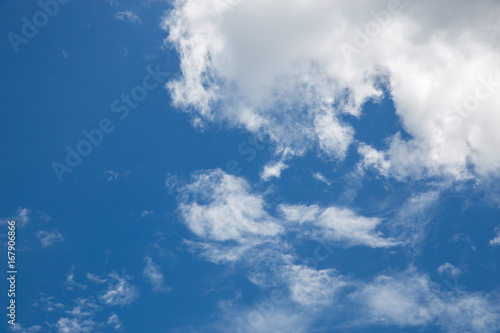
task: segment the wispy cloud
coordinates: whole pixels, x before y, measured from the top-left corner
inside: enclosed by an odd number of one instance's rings
[[[328,241],[336,241],[341,242],[348,246],[361,245],[372,247],[389,247],[403,244],[393,239],[382,237],[382,233],[376,230],[377,226],[382,223],[382,219],[374,217],[367,217],[361,216],[349,209],[335,206],[324,208],[314,205],[309,206],[303,205],[287,205],[283,204],[278,206],[286,221],[294,222],[304,226],[304,235],[309,235],[312,239]],[[307,228],[305,224],[315,227],[315,229]]]
[[[43,327],[39,325],[35,325],[30,327],[25,327],[21,324],[17,323],[16,324],[15,326],[10,326],[9,329],[11,332],[26,333],[30,333],[43,332],[42,328]]]
[[[99,299],[106,305],[111,306],[124,306],[130,304],[135,301],[139,294],[135,286],[132,285],[127,281],[132,278],[128,276],[120,276],[115,273],[111,273],[109,276],[111,280],[107,289],[103,291],[103,293],[99,295]]]
[[[129,304],[134,300],[137,295],[136,289],[127,282],[131,277],[114,273],[109,274],[111,280],[107,288],[100,291],[94,290],[93,292],[89,286],[77,283],[77,279],[74,266],[66,277],[65,288],[72,291],[69,303],[59,300],[57,302],[55,297],[42,294],[39,300],[35,301],[32,305],[37,308],[50,313],[50,317],[45,320],[43,326],[34,326],[26,329],[16,323],[17,332],[23,332],[28,333],[41,331],[42,332],[54,332],[63,333],[76,332],[84,333],[110,331],[111,329],[119,331],[123,330],[124,326],[118,315],[113,312],[106,313],[107,306],[120,306]],[[100,285],[110,280],[102,279],[96,275],[88,273],[86,278]],[[62,297],[63,300],[68,298]]]
[[[39,300],[34,302],[33,306],[37,307],[45,311],[49,312],[53,312],[57,310],[62,310],[66,307],[61,303],[55,301],[55,297],[51,296],[46,296],[42,294]]]
[[[328,180],[323,174],[319,172],[315,172],[314,174],[313,172],[313,178],[326,184],[329,186],[331,185],[331,181]]]
[[[105,179],[109,182],[115,180],[117,180],[119,175],[117,172],[111,170],[107,170],[105,172],[107,179]]]
[[[257,193],[252,193],[250,186],[244,179],[230,175],[219,169],[205,172],[200,172],[193,175],[193,182],[179,188],[180,194],[179,210],[187,226],[203,242],[192,242],[192,244],[205,255],[209,255],[214,261],[227,260],[236,260],[248,250],[262,243],[283,232],[283,227],[278,224],[276,219],[270,216],[265,209],[265,202],[262,195]],[[222,242],[233,244],[226,247]]]
[[[65,315],[59,319],[54,326],[57,328],[59,333],[72,332],[94,332],[102,325],[94,320],[94,316],[96,312],[101,310],[100,305],[95,302],[95,299],[91,298],[78,298],[74,300],[75,305],[69,310],[65,311]]]
[[[330,304],[334,301],[335,293],[347,285],[345,278],[341,276],[333,269],[328,269],[318,270],[311,267],[300,265],[289,265],[282,267],[281,271],[287,282],[290,293],[290,299],[294,302],[312,309],[317,306],[322,306]]]
[[[458,233],[460,234],[454,234],[451,239],[450,241],[453,242],[463,242],[467,244],[472,251],[477,251],[477,249],[475,244],[471,239],[471,238],[463,233]]]
[[[141,217],[146,218],[144,217],[152,216],[154,215],[154,211],[152,210],[145,210],[141,212]]]
[[[87,279],[95,283],[100,284],[107,282],[107,279],[100,278],[100,277],[96,275],[91,273],[87,273]]]
[[[140,17],[135,14],[130,10],[126,11],[122,11],[118,12],[115,14],[115,18],[116,18],[123,21],[123,20],[127,20],[132,23],[135,23],[142,24],[142,21]]]
[[[447,262],[446,263],[438,267],[437,270],[439,274],[450,277],[450,278],[454,278],[460,275],[462,272],[460,269],[451,264]]]
[[[264,168],[260,176],[262,180],[267,181],[272,178],[280,178],[282,171],[289,167],[283,161],[279,161],[275,163],[268,163]]]
[[[365,312],[360,320],[366,320],[370,322],[385,325],[414,326],[426,326],[436,323],[447,331],[460,332],[493,332],[500,329],[500,320],[499,307],[492,294],[474,293],[462,293],[454,295],[442,290],[425,275],[418,272],[413,266],[406,271],[392,276],[380,275],[371,282],[361,287],[350,297],[363,306]]]
[[[117,314],[114,313],[108,318],[107,323],[107,324],[112,326],[115,330],[121,330],[123,327],[123,325]]]
[[[37,232],[37,236],[39,239],[41,243],[42,248],[48,247],[53,245],[56,243],[65,241],[64,240],[64,239],[61,233],[60,233],[55,229],[51,231],[47,231],[41,230]]]
[[[151,257],[145,257],[146,265],[144,268],[142,273],[143,275],[153,287],[153,290],[159,292],[166,292],[170,289],[165,286],[164,276],[161,271],[160,267],[153,262]]]
[[[80,289],[87,289],[87,286],[84,284],[80,284],[75,281],[75,275],[74,270],[75,272],[75,267],[73,266],[70,271],[66,276],[65,284],[65,288],[69,290],[73,290],[75,286],[76,287]]]
[[[130,174],[131,172],[130,170],[126,170],[122,172],[111,170],[107,170],[103,172],[107,182],[108,181],[109,182],[118,180],[121,177],[127,178]]]
[[[496,230],[496,236],[488,242],[492,246],[499,246],[500,244],[500,227],[497,227]]]
[[[439,191],[431,191],[410,197],[388,221],[375,217],[365,217],[348,208],[332,206],[277,204],[274,215],[269,212],[270,201],[264,206],[264,194],[254,189],[242,178],[229,175],[219,169],[194,173],[192,183],[178,187],[181,216],[188,227],[197,236],[198,241],[186,240],[187,244],[197,253],[208,260],[220,264],[241,261],[250,269],[247,279],[263,290],[268,290],[272,287],[286,290],[280,303],[265,301],[258,311],[263,319],[276,317],[276,321],[261,320],[258,324],[247,323],[251,328],[264,332],[288,326],[279,320],[279,314],[287,313],[291,322],[297,320],[303,324],[294,326],[300,333],[309,331],[321,312],[339,308],[340,304],[347,305],[351,314],[356,313],[355,320],[345,319],[351,317],[338,313],[339,325],[366,327],[374,324],[414,327],[436,324],[446,329],[458,332],[473,331],[493,331],[500,326],[499,308],[493,300],[493,294],[460,292],[451,294],[412,266],[405,271],[377,275],[370,281],[358,279],[351,275],[343,275],[334,268],[321,269],[301,263],[293,248],[287,241],[286,235],[293,230],[301,237],[330,244],[338,244],[343,247],[362,246],[370,248],[385,248],[408,245],[416,246],[408,229],[413,224],[426,224],[429,211],[438,203]],[[454,278],[461,274],[461,270],[446,262],[437,269],[442,276]],[[385,222],[400,232],[400,239],[387,238],[378,230],[378,226]],[[239,309],[234,303],[231,308],[220,308],[228,317],[246,315],[256,309]],[[231,322],[228,326],[241,327],[241,322]],[[416,233],[421,237],[423,230],[416,229]],[[457,321],[453,319],[458,315],[461,319]],[[269,313],[261,314],[266,308]]]
[[[25,227],[29,224],[30,218],[31,210],[27,208],[18,208],[15,215],[11,217],[7,218],[1,218],[0,221],[0,225],[2,224],[6,224],[9,220],[13,220],[16,221],[17,226],[20,227]]]
[[[252,190],[251,186],[242,178],[228,174],[219,169],[195,173],[192,183],[179,187],[179,210],[186,225],[199,239],[185,241],[196,252],[214,262],[237,261],[245,254],[259,248],[260,256],[272,254],[263,250],[262,245],[271,251],[274,245],[284,245],[286,233],[301,230],[300,236],[317,241],[334,241],[348,247],[361,245],[376,248],[385,248],[401,245],[402,242],[382,235],[378,228],[384,221],[380,218],[362,216],[347,208],[334,206],[322,208],[316,205],[291,205],[279,202],[275,207],[278,214],[271,214],[267,209],[264,194]]]

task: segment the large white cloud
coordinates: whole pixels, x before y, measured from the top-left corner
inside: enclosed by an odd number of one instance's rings
[[[474,174],[485,175],[497,174],[500,169],[500,132],[495,129],[500,122],[500,58],[498,17],[500,13],[500,5],[495,0],[434,2],[386,0],[367,1],[283,0],[221,0],[217,1],[179,0],[162,22],[169,35],[167,40],[177,48],[181,63],[181,76],[168,84],[174,103],[190,111],[196,124],[212,121],[245,128],[252,132],[267,135],[278,145],[291,147],[297,154],[313,146],[326,157],[342,159],[356,134],[343,115],[362,116],[362,106],[367,99],[381,97],[380,83],[388,86],[403,127],[413,137],[408,142],[395,133],[390,146],[377,156],[367,148],[359,151],[363,155],[369,151],[371,157],[366,162],[388,174],[402,178],[409,177],[448,176],[454,179],[464,179]]]

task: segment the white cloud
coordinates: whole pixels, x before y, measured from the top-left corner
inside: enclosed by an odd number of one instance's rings
[[[241,244],[230,244],[226,245],[215,242],[198,242],[189,240],[185,240],[185,244],[187,244],[193,253],[205,258],[210,261],[215,263],[236,262],[257,246],[259,245],[259,241],[255,240],[246,242]]]
[[[26,208],[19,208],[17,211],[17,216],[15,219],[19,226],[26,226],[28,223],[30,219],[29,216],[30,210]]]
[[[7,218],[4,218],[0,219],[0,225],[3,224],[7,224],[8,221],[14,220],[16,223],[17,227],[25,227],[29,223],[30,219],[31,210],[27,208],[18,208],[15,216]],[[45,219],[50,217],[46,216],[43,212],[41,217]]]
[[[328,158],[342,159],[356,134],[342,115],[360,116],[364,101],[381,97],[380,83],[386,84],[391,92],[402,127],[413,137],[407,141],[395,132],[387,150],[377,152],[367,146],[361,149],[366,164],[379,169],[382,173],[400,178],[412,177],[446,176],[455,179],[465,179],[476,174],[481,176],[498,175],[500,168],[500,132],[495,129],[499,123],[500,89],[499,39],[500,28],[496,22],[500,9],[494,0],[469,1],[411,2],[405,1],[402,7],[392,0],[359,1],[245,0],[230,0],[211,2],[200,0],[175,1],[174,8],[164,20],[163,25],[168,31],[167,41],[175,46],[180,56],[182,76],[168,84],[174,103],[192,113],[194,123],[221,122],[267,136],[278,145],[292,147],[297,153],[313,147]],[[355,51],[346,58],[346,44]]]
[[[252,132],[267,135],[278,145],[292,148],[298,154],[314,143],[329,157],[342,159],[354,133],[351,127],[339,120],[341,113],[356,113],[355,109],[366,95],[357,99],[346,95],[346,85],[330,77],[319,63],[310,58],[307,53],[311,40],[311,28],[334,20],[330,14],[326,15],[324,5],[314,4],[309,8],[296,2],[236,1],[223,1],[216,4],[199,1],[176,2],[176,7],[164,21],[164,27],[169,30],[168,41],[174,44],[181,55],[182,78],[168,83],[175,104],[181,106],[195,106],[194,123],[199,124],[208,121],[226,121],[232,126],[242,126]],[[310,24],[307,20],[307,15],[316,16],[315,11],[323,14],[323,23]],[[366,84],[367,90],[377,93]],[[296,17],[300,22],[293,22],[292,17]],[[257,26],[252,23],[257,20],[261,23]]]
[[[65,311],[69,317],[61,317],[55,325],[59,333],[78,333],[95,332],[100,325],[100,323],[94,321],[94,316],[96,311],[100,311],[100,306],[96,304],[94,299],[90,298],[78,298],[74,300],[76,304],[71,311]]]
[[[316,227],[312,232],[313,239],[335,241],[341,242],[349,246],[363,245],[373,247],[389,247],[402,244],[394,239],[382,238],[382,233],[376,230],[377,226],[383,221],[378,218],[372,218],[361,216],[346,208],[336,207],[320,208],[316,205],[309,206],[299,205],[280,205],[279,208],[286,220],[290,222],[309,223]],[[304,233],[309,233],[309,231],[301,231]]]
[[[74,267],[73,266],[68,274],[67,273],[66,279],[64,284],[65,284],[66,289],[71,290],[75,289],[73,288],[76,287],[77,287],[81,289],[85,289],[88,287],[84,284],[80,284],[75,281]]]
[[[141,212],[141,217],[145,218],[145,217],[154,215],[154,211],[150,210],[145,210]]]
[[[280,205],[279,209],[283,216],[286,221],[298,222],[300,223],[317,221],[316,220],[321,211],[320,207],[317,205]]]
[[[93,327],[93,322],[90,323],[80,324],[78,319],[74,318],[73,319],[67,318],[60,318],[57,323],[58,332],[60,333],[81,332],[90,332]]]
[[[382,275],[376,278],[372,283],[365,286],[360,290],[359,294],[355,294],[351,297],[357,298],[360,303],[366,306],[369,313],[369,318],[374,321],[385,324],[408,325],[416,326],[425,324],[432,319],[432,315],[424,304],[429,304],[435,297],[432,293],[428,285],[429,281],[424,277],[400,277],[398,278]]]
[[[358,148],[358,153],[363,157],[360,163],[363,168],[367,168],[372,167],[378,170],[382,175],[387,176],[389,175],[389,171],[391,167],[391,163],[387,159],[383,152],[380,152],[373,148],[363,143],[361,143]]]
[[[223,331],[229,327],[231,332],[279,333],[305,333],[309,332],[312,319],[308,314],[295,312],[293,306],[286,304],[275,304],[268,300],[263,300],[255,306],[237,311],[228,311],[227,315],[227,322],[216,330]],[[240,320],[235,320],[236,317]]]
[[[415,326],[439,325],[448,332],[493,332],[500,329],[500,320],[499,307],[493,295],[478,293],[467,293],[463,292],[458,295],[454,295],[447,291],[443,291],[425,275],[418,273],[413,267],[405,272],[392,276],[380,275],[371,282],[361,286],[359,290],[349,297],[363,306],[366,315],[360,321],[367,320],[371,323],[386,325]]]
[[[45,311],[50,312],[51,312],[64,309],[65,306],[61,303],[57,302],[54,301],[55,297],[50,296],[46,296],[42,294],[41,299],[33,303],[33,306],[38,307]]]
[[[342,125],[333,115],[333,113],[325,113],[315,117],[314,122],[314,129],[318,139],[319,146],[322,152],[329,156],[333,156],[342,160],[345,158],[347,150],[353,140],[354,134],[354,130],[350,127]]]
[[[107,181],[109,182],[118,179],[119,175],[118,173],[112,170],[106,170],[105,173],[107,176]]]
[[[111,306],[124,306],[130,304],[135,301],[139,294],[136,288],[126,280],[130,278],[127,276],[120,276],[115,273],[110,273],[109,276],[112,280],[109,285],[107,289],[102,292],[99,297],[106,305]]]
[[[276,178],[280,178],[282,171],[288,167],[289,166],[282,162],[284,161],[279,161],[275,163],[268,163],[264,168],[260,176],[262,180],[267,181],[271,178],[275,177]]]
[[[360,141],[357,146],[360,170],[354,176],[358,182],[365,169],[373,168],[384,177],[395,177],[400,180],[439,177],[459,180],[500,175],[500,133],[496,128],[500,121],[500,66],[499,27],[496,21],[500,13],[500,7],[492,0],[471,1],[408,2],[399,10],[389,14],[389,4],[398,1],[378,0],[372,1],[232,0],[209,2],[201,0],[178,1],[163,23],[169,34],[167,41],[176,47],[181,61],[181,76],[167,83],[174,103],[192,115],[194,124],[201,127],[212,122],[245,129],[299,155],[312,148],[325,160],[342,160],[357,137],[356,131],[350,124],[354,117],[362,117],[364,101],[381,99],[381,85],[387,88],[393,101],[401,127],[411,138],[401,133],[388,133],[384,148],[376,148]],[[440,191],[435,189],[413,195],[386,219],[362,216],[345,207],[321,207],[317,205],[280,205],[282,217],[273,216],[264,204],[254,205],[257,209],[242,208],[225,203],[226,193],[236,193],[237,198],[263,198],[240,179],[232,178],[236,183],[243,182],[247,189],[233,192],[219,185],[220,193],[207,195],[202,205],[195,200],[182,200],[188,209],[195,207],[196,217],[184,214],[188,226],[204,242],[187,241],[196,251],[217,262],[251,259],[247,254],[258,246],[274,250],[284,256],[291,253],[282,238],[294,227],[298,236],[338,242],[345,246],[391,247],[403,243],[415,248],[423,243],[432,208],[439,202]],[[458,295],[442,290],[425,275],[411,270],[399,275],[380,275],[371,282],[348,281],[357,291],[350,296],[366,313],[365,323],[406,326],[438,325],[450,332],[483,332],[499,330],[499,309],[490,295],[462,292]],[[280,262],[279,266],[293,302],[307,306],[327,306],[335,300],[336,287],[348,282],[331,270],[321,270]],[[275,315],[265,316],[254,328],[256,332],[292,331],[279,315],[290,318],[289,322],[306,322],[295,312],[280,306]],[[279,176],[287,164],[282,161],[267,164],[260,177],[264,180]],[[264,220],[280,227],[276,234],[266,235],[258,228],[252,233],[247,226]],[[261,287],[276,283],[276,274],[254,273],[252,281]],[[447,262],[438,268],[439,273],[456,277],[461,271]],[[347,60],[341,47],[347,44],[357,49]],[[381,30],[374,15],[380,15],[382,10],[387,19]],[[385,237],[379,229],[386,221],[392,237]],[[205,184],[194,192],[213,192],[213,186]],[[492,246],[500,244],[500,234],[489,242]],[[237,227],[223,219],[227,216],[240,223]],[[306,325],[289,325],[307,332],[310,328]],[[359,46],[363,36],[368,45]]]
[[[499,246],[500,244],[500,227],[496,228],[496,236],[488,242],[492,246]]]
[[[143,275],[153,287],[153,290],[159,292],[165,292],[170,289],[165,286],[164,277],[161,271],[160,267],[153,262],[151,257],[145,257],[146,265],[142,273]]]
[[[451,277],[452,278],[454,278],[458,276],[462,273],[460,269],[451,264],[447,262],[446,263],[438,267],[437,270],[439,274]]]
[[[64,240],[64,239],[61,233],[60,234],[57,230],[47,231],[41,230],[37,232],[37,236],[39,239],[41,243],[42,248],[44,248],[55,244],[56,243],[65,241]]]
[[[112,306],[129,304],[130,296],[125,296],[135,293],[130,291],[130,286],[126,283],[122,283],[122,280],[131,279],[127,276],[121,277],[114,273],[111,274],[113,281],[108,288],[100,291],[84,292],[88,295],[76,297],[71,296],[72,304],[63,304],[56,301],[55,297],[46,295],[42,293],[40,299],[34,302],[33,307],[49,312],[50,316],[43,322],[48,327],[35,326],[26,329],[16,323],[19,332],[28,333],[41,331],[46,333],[46,331],[63,333],[106,332],[111,328],[115,330],[123,330],[123,324],[115,313],[105,313],[106,307],[102,305]],[[70,291],[76,286],[83,290],[87,290],[87,286],[76,284],[74,270],[73,268],[68,275],[65,283],[66,287],[71,286]],[[91,280],[99,284],[107,281],[100,278],[95,275],[88,273],[87,277]],[[44,316],[48,315],[43,313],[41,314]]]
[[[134,23],[142,24],[142,22],[141,18],[134,13],[131,10],[127,11],[123,11],[117,12],[114,17],[120,20],[124,20],[127,19],[129,22]]]
[[[108,279],[103,279],[96,275],[91,273],[87,273],[87,279],[95,283],[101,284],[106,282],[107,280]]]
[[[318,306],[331,304],[334,300],[334,294],[340,289],[347,285],[343,277],[338,275],[334,269],[315,270],[313,268],[301,265],[290,265],[282,267],[282,273],[287,281],[291,299],[298,304],[311,308]]]
[[[233,241],[243,244],[261,237],[270,237],[280,234],[284,229],[264,210],[265,202],[261,195],[252,193],[249,184],[243,179],[226,173],[220,169],[196,174],[192,183],[182,188],[182,201],[179,207],[181,213],[187,225],[191,231],[201,238],[218,241]]]
[[[330,186],[332,182],[326,178],[323,174],[319,172],[315,172],[314,174],[313,172],[313,178],[326,184],[329,186]]]
[[[122,323],[119,318],[117,314],[113,313],[108,319],[107,324],[112,326],[115,330],[119,330],[123,328]]]
[[[452,236],[451,241],[454,242],[463,242],[467,244],[472,251],[477,251],[476,245],[475,244],[470,238],[470,237],[462,233],[460,233]]]
[[[350,331],[375,325],[386,326],[396,326],[400,328],[419,327],[423,332],[429,326],[438,327],[445,332],[496,332],[500,327],[500,309],[494,293],[485,293],[448,290],[443,286],[431,281],[428,276],[419,272],[413,266],[404,272],[378,275],[371,281],[357,280],[339,275],[334,269],[317,270],[309,267],[297,265],[283,265],[279,271],[279,275],[272,274],[268,277],[274,287],[267,298],[255,302],[253,307],[241,310],[235,305],[230,309],[226,309],[226,315],[234,321],[233,325],[243,331],[268,332],[309,332],[314,330],[315,324],[318,320],[323,323],[325,313],[333,321],[329,329],[335,331],[339,327]],[[290,322],[278,320],[283,313],[290,317]],[[282,292],[285,287],[289,292]]]
[[[104,170],[104,176],[106,177],[106,181],[108,181],[109,182],[118,180],[119,177],[124,177],[125,179],[129,176],[131,172],[130,170],[126,170],[122,172],[110,170],[106,170],[105,172]]]
[[[432,220],[433,213],[436,206],[439,202],[440,194],[441,194],[439,189],[434,189],[426,192],[416,193],[404,201],[402,205],[395,210],[395,214],[391,222],[391,233],[405,240],[405,243],[411,247],[416,252],[420,251],[420,247],[426,239],[428,223]]]
[[[270,214],[273,204],[264,202],[264,197],[241,178],[229,175],[220,170],[196,172],[191,183],[180,187],[178,196],[181,215],[188,227],[201,241],[185,240],[192,251],[208,260],[219,264],[240,261],[249,269],[247,278],[263,291],[278,288],[286,291],[280,303],[266,301],[255,308],[240,309],[235,302],[230,308],[222,308],[223,316],[230,318],[229,327],[247,327],[258,332],[287,332],[292,326],[299,332],[309,332],[322,313],[330,311],[343,311],[342,306],[347,305],[350,312],[348,316],[340,312],[336,318],[346,327],[381,325],[402,327],[436,325],[450,332],[488,332],[500,329],[500,309],[492,294],[446,289],[447,284],[439,285],[413,267],[404,272],[379,274],[371,281],[362,280],[351,274],[343,274],[332,268],[319,269],[300,264],[293,243],[285,236],[294,231],[300,237],[343,247],[364,246],[375,248],[386,248],[404,244],[419,245],[429,218],[429,212],[438,202],[440,192],[436,190],[413,195],[385,221],[380,218],[363,216],[345,207],[310,205],[277,204],[277,215]],[[439,273],[447,278],[455,278],[462,272],[451,264],[446,263],[438,268]],[[402,236],[395,238],[386,237],[378,230],[382,223],[387,223],[391,234]],[[288,324],[280,319],[290,317]],[[262,229],[267,224],[272,228]],[[354,312],[356,320],[351,319]]]
[[[94,321],[90,319],[82,320],[78,318],[68,318],[60,318],[57,322],[56,326],[59,333],[80,333],[93,332],[95,327]]]
[[[11,326],[10,325],[9,330],[13,332],[26,333],[34,333],[42,331],[42,327],[40,325],[36,325],[29,327],[26,328],[22,325],[16,322],[17,323],[13,326]]]
[[[300,205],[278,205],[281,216],[275,217],[268,213],[263,195],[251,189],[250,185],[242,178],[230,175],[220,169],[195,173],[191,184],[179,187],[179,211],[188,228],[199,237],[200,241],[189,240],[185,241],[195,253],[217,263],[236,261],[249,252],[258,248],[259,254],[251,253],[260,257],[265,255],[279,257],[279,246],[285,246],[282,238],[287,232],[295,230],[299,224],[307,222],[313,229],[301,231],[301,236],[316,240],[340,242],[344,246],[392,247],[402,243],[390,238],[385,238],[376,228],[382,223],[381,219],[361,216],[346,208],[334,207],[321,208],[315,205],[308,206]],[[274,250],[275,245],[278,249]]]

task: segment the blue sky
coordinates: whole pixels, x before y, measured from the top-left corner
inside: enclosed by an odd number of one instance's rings
[[[500,221],[500,137],[498,133],[500,98],[499,29],[496,23],[500,8],[495,1],[422,3],[407,1],[294,1],[276,0],[93,1],[89,2],[44,0],[53,15],[46,15],[38,1],[0,1],[0,27],[3,37],[0,52],[1,111],[0,134],[2,140],[0,230],[2,252],[7,253],[7,220],[17,220],[17,325],[11,326],[2,318],[3,332],[500,332],[499,279]],[[32,37],[25,26],[44,18]],[[2,290],[3,307],[10,301]],[[4,278],[0,289],[9,290]]]

